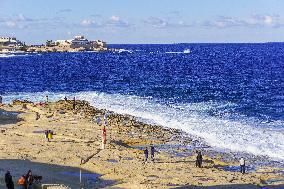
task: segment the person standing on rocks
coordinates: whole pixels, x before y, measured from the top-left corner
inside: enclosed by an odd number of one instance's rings
[[[245,161],[243,157],[241,157],[240,162],[240,172],[243,174],[245,174]]]
[[[196,167],[202,168],[200,167],[202,167],[202,162],[203,158],[201,152],[202,151],[197,151],[196,162]]]
[[[73,101],[73,110],[75,110],[76,104],[76,98],[74,96]]]
[[[102,141],[102,149],[105,149],[106,141],[106,130],[105,125],[102,130],[102,137],[101,135]]]
[[[144,151],[145,158],[144,163],[147,162],[148,158],[148,148],[146,147]]]
[[[10,175],[10,171],[7,171],[5,175],[5,181],[7,189],[14,189],[14,185],[11,174]]]
[[[151,145],[150,147],[151,155],[151,159],[153,163],[154,161],[154,157],[155,149],[153,145]]]

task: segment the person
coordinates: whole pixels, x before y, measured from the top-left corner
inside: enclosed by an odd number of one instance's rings
[[[243,174],[245,174],[245,161],[243,157],[241,157],[240,162],[240,172]]]
[[[0,96],[0,105],[1,105],[3,100],[2,96]]]
[[[153,145],[152,144],[150,148],[151,152],[151,159],[154,163],[154,156],[155,150]]]
[[[48,138],[48,130],[45,130],[44,134],[45,132],[45,137],[47,141],[49,141]]]
[[[67,97],[65,95],[64,99],[66,103],[67,100]]]
[[[105,125],[102,130],[102,149],[105,149],[106,141],[106,130]]]
[[[76,102],[75,96],[73,99],[73,110],[75,110]]]
[[[14,185],[11,174],[10,175],[10,171],[7,171],[5,175],[5,181],[7,189],[14,189]]]
[[[52,140],[53,132],[50,130],[48,130],[48,134],[47,139],[48,137],[48,142],[50,142],[51,138]]]
[[[18,183],[19,187],[20,185],[20,189],[26,189],[26,182],[25,175],[23,175],[19,178]]]
[[[49,102],[48,95],[46,95],[46,103],[48,103]]]
[[[196,167],[197,167],[201,168],[202,166],[202,161],[203,157],[202,156],[201,151],[197,151],[196,163]]]
[[[29,170],[26,176],[26,181],[27,189],[33,189],[33,178],[34,180],[32,173],[32,172],[33,171]]]
[[[147,162],[148,158],[148,148],[146,147],[144,151],[145,159],[144,163],[145,162]]]

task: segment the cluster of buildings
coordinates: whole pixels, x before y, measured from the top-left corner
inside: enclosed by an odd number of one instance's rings
[[[7,37],[1,37],[0,40],[0,52],[17,52],[21,51],[28,52],[70,52],[91,51],[106,51],[107,47],[106,43],[100,40],[91,41],[87,39],[83,36],[75,36],[74,39],[66,40],[55,40],[57,41],[47,40],[45,45],[36,45],[26,46],[26,45],[15,38]]]
[[[25,49],[26,45],[20,41],[18,40],[14,37],[0,37],[0,52],[12,52],[21,51],[25,51]]]

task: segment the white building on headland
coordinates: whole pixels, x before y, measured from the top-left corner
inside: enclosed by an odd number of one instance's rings
[[[16,37],[0,37],[0,51],[16,51],[20,50],[25,46],[24,43],[23,43],[15,38]]]
[[[83,36],[79,35],[77,36],[75,36],[74,39],[64,40],[57,40],[53,42],[52,41],[48,41],[48,45],[46,46],[61,48],[59,49],[64,49],[68,48],[73,49],[92,50],[101,49],[105,49],[107,48],[106,43],[100,40],[90,41]]]

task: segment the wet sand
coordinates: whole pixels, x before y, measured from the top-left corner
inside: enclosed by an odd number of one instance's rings
[[[238,166],[237,161],[225,162],[218,159],[213,159],[205,154],[203,168],[195,168],[195,155],[192,151],[186,156],[179,156],[168,150],[161,150],[156,153],[155,162],[143,163],[144,154],[141,148],[152,144],[156,146],[163,145],[173,146],[179,144],[187,145],[191,143],[191,138],[180,138],[181,132],[174,129],[167,129],[157,126],[145,124],[138,121],[133,117],[128,115],[120,115],[94,108],[84,101],[77,101],[76,110],[72,109],[72,101],[61,101],[42,105],[26,102],[16,101],[11,105],[2,105],[1,109],[20,113],[13,122],[6,122],[4,126],[0,126],[0,174],[3,175],[8,168],[14,177],[14,182],[30,168],[34,174],[43,176],[43,183],[60,183],[75,189],[79,188],[79,170],[82,169],[83,177],[83,184],[85,188],[209,188],[258,188],[266,186],[270,183],[280,187],[284,182],[283,174],[279,173],[276,168],[265,167],[243,175],[238,172],[225,171],[223,167],[232,166]],[[101,129],[104,122],[97,124],[97,118],[103,119],[105,113],[109,114],[107,129],[107,148],[101,151]],[[54,130],[55,134],[51,142],[47,142],[44,135],[46,129]],[[186,148],[178,147],[175,152],[183,152]],[[0,188],[4,186],[2,177],[0,181]],[[0,119],[0,125],[5,122]]]

